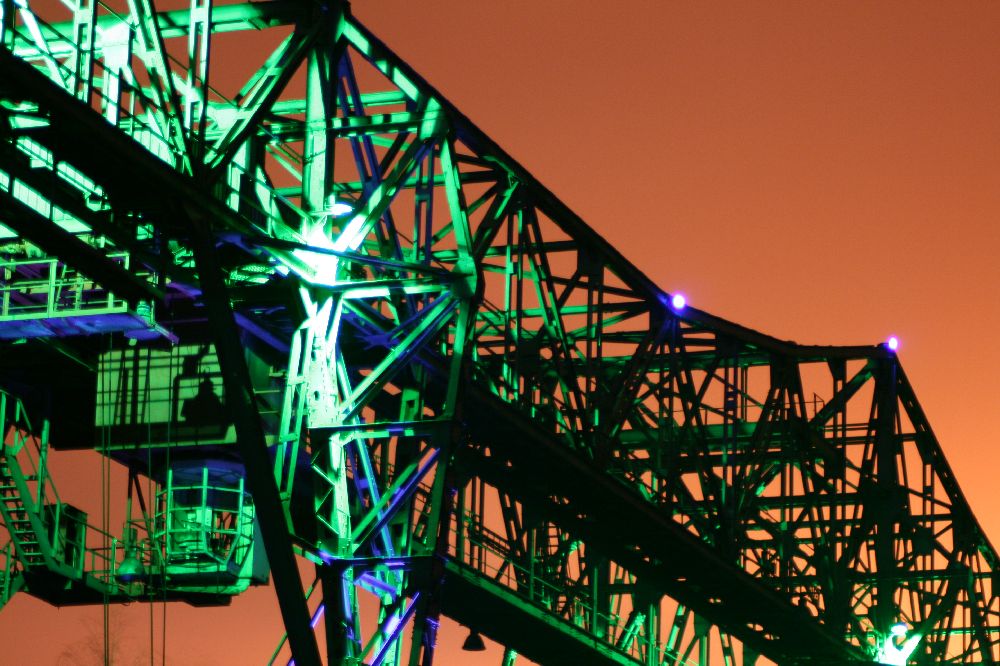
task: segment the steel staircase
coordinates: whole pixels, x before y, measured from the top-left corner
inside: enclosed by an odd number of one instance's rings
[[[47,423],[43,428],[40,436],[33,433],[22,402],[13,396],[0,392],[0,413],[2,417],[3,446],[0,450],[0,516],[9,530],[14,555],[25,571],[31,572],[58,564],[51,559],[52,550],[43,514],[44,503],[48,492],[58,503],[58,497],[46,476],[44,465],[47,434]],[[40,465],[36,465],[36,455]]]
[[[2,609],[13,595],[23,586],[24,582],[21,566],[14,555],[13,542],[9,541],[0,549],[0,609]]]
[[[21,399],[0,390],[0,434],[2,438],[0,449],[0,518],[10,534],[10,540],[0,552],[0,607],[23,587],[37,596],[56,601],[69,589],[89,589],[92,594],[117,592],[117,586],[108,582],[108,567],[101,553],[86,547],[86,514],[61,501],[47,470],[48,422],[43,422],[40,429],[33,428]],[[83,571],[86,560],[101,570],[93,573]]]

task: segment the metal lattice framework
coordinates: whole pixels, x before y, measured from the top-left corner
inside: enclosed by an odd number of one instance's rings
[[[21,589],[59,604],[169,597],[216,604],[262,579],[251,554],[252,524],[258,522],[286,627],[289,649],[298,665],[321,663],[313,628],[323,616],[328,663],[431,664],[439,616],[444,613],[506,645],[505,664],[522,654],[542,663],[672,664],[843,663],[893,659],[893,625],[906,623],[913,653],[896,663],[996,663],[1000,605],[992,584],[998,559],[963,497],[901,367],[888,347],[808,347],[778,340],[673,302],[358,22],[345,4],[284,1],[221,5],[199,0],[174,11],[157,11],[151,0],[121,2],[1,0],[0,30],[0,341],[22,351],[3,355],[4,454],[0,463],[0,511],[11,539],[0,552],[0,600]],[[43,464],[50,431],[21,417],[54,390],[37,368],[58,371],[68,364],[93,391],[88,435],[51,430],[54,446],[93,447],[129,470],[128,524],[120,537],[95,530],[70,504],[40,495],[48,476],[26,472],[24,438],[37,434]],[[294,558],[315,563],[316,581],[307,594]],[[159,490],[147,506],[137,478],[146,476]]]

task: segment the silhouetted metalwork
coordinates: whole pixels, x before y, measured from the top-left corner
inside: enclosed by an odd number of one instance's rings
[[[300,666],[321,661],[313,628],[323,626],[328,663],[430,665],[442,613],[507,646],[503,662],[657,665],[701,663],[994,663],[1000,659],[995,553],[969,509],[894,353],[888,346],[815,347],[778,340],[700,311],[657,288],[355,19],[346,4],[276,0],[216,6],[197,0],[184,10],[157,12],[151,0],[112,3],[0,0],[0,416],[0,512],[10,538],[0,552],[0,601],[21,590],[62,605],[170,598],[215,605],[272,575],[287,632],[271,661],[292,655]],[[123,466],[129,477],[123,530],[101,530],[56,493],[45,464],[52,448],[92,448]],[[306,589],[295,558],[314,562],[317,579]]]

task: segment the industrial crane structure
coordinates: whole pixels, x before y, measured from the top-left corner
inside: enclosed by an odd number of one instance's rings
[[[997,663],[1000,659],[1000,600],[995,592],[998,558],[966,502],[891,345],[805,346],[776,339],[694,308],[658,288],[351,15],[347,2],[310,0],[154,5],[153,0],[0,0],[0,516],[7,531],[0,555],[0,606],[18,591],[61,605],[170,600],[218,606],[252,586],[272,581],[288,638],[276,654],[299,664],[431,665],[442,614],[506,645],[504,661],[645,666],[704,664]],[[47,461],[64,449],[92,449],[128,473],[123,525],[102,525],[57,492]],[[299,574],[303,557],[315,568],[313,586]]]

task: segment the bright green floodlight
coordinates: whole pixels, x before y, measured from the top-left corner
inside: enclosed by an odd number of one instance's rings
[[[904,623],[897,623],[890,628],[889,635],[880,641],[876,656],[877,662],[887,666],[905,666],[909,658],[915,650],[922,637],[918,632],[907,638],[908,626]]]
[[[353,206],[347,203],[331,199],[327,208],[321,211],[313,225],[305,234],[305,242],[312,247],[342,252],[356,250],[363,240],[365,217],[361,215],[356,216],[347,223],[335,241],[331,239],[327,223],[328,218],[341,218],[353,213]],[[313,252],[296,250],[294,254],[311,265],[314,270],[313,281],[322,284],[335,284],[339,262],[339,258],[333,255]]]

